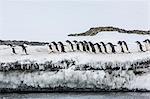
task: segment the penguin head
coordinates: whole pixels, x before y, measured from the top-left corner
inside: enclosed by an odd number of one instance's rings
[[[75,40],[72,42],[76,43],[79,42]]]
[[[53,41],[50,43],[55,44],[57,43]]]
[[[139,43],[141,42],[137,41],[134,43],[141,44]]]
[[[142,41],[146,43],[147,42],[149,42],[150,44],[150,40],[149,39],[145,39],[147,40]]]
[[[117,43],[121,45],[122,45],[122,42],[124,41],[118,41]]]
[[[79,41],[79,43],[84,44],[82,41]]]
[[[59,41],[58,44],[63,45],[63,43]]]
[[[104,42],[99,42],[104,45],[105,45]]]
[[[89,41],[88,43],[91,44],[93,43]]]
[[[97,43],[93,44],[96,45],[100,45]]]
[[[105,45],[114,45],[110,42],[109,42]]]
[[[66,40],[67,43],[72,43],[68,40]]]
[[[84,40],[83,42],[86,43],[88,42]]]

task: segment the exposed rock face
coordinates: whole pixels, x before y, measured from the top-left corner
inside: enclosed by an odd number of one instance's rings
[[[109,26],[105,27],[99,27],[91,28],[87,31],[83,33],[70,34],[67,36],[93,36],[100,32],[109,31],[116,31],[120,33],[124,33],[133,34],[137,34],[150,35],[150,29],[149,31],[137,30],[127,30],[118,28],[116,27]]]

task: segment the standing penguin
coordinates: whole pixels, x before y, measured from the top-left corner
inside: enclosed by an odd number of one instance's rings
[[[142,44],[140,43],[142,42],[136,41],[136,43],[137,43],[140,50],[140,51],[145,52]]]
[[[129,49],[126,42],[124,41],[118,41],[118,45],[119,44],[121,48],[121,52],[123,53],[128,52],[126,53],[130,53]]]
[[[51,41],[51,45],[53,52],[59,52],[58,45],[57,46],[56,42],[53,41],[52,43]]]
[[[74,50],[75,52],[74,47],[71,41],[67,40],[66,39],[66,43],[70,46],[68,46],[68,51],[73,51],[74,53]]]
[[[11,44],[8,44],[8,47],[9,45],[12,49],[12,53],[14,54],[17,54],[15,50],[15,46]]]
[[[48,46],[51,54],[52,51],[53,52],[51,44],[48,44]]]
[[[94,46],[97,53],[102,53],[101,45],[97,43],[95,43]]]
[[[121,52],[124,53],[125,52],[123,46],[123,42],[122,41],[118,41],[119,46],[120,44]]]
[[[81,41],[79,43],[82,49],[82,51],[86,52],[86,48],[85,44]]]
[[[107,45],[103,43],[105,42],[100,42],[100,45],[101,43],[105,53],[108,53],[106,46]]]
[[[76,40],[72,41],[75,43],[75,49],[76,51],[80,51],[80,47],[78,42]]]
[[[96,53],[96,51],[93,43],[92,42],[88,42],[92,50],[90,50],[94,53]]]
[[[124,45],[125,49],[126,47],[126,52],[130,53],[127,43],[124,41],[122,41]]]
[[[64,45],[65,46],[62,42],[58,42],[58,46],[60,46],[60,50],[58,51],[62,52],[66,52],[65,49]]]
[[[150,40],[148,39],[147,39],[143,41],[145,45],[146,49],[146,51],[150,51]]]
[[[86,51],[90,52],[90,49],[88,43],[85,41],[83,41],[84,45],[85,45]]]
[[[24,45],[26,44],[21,44],[23,45],[19,45],[22,47],[22,50],[27,56],[28,54],[26,49],[28,47]]]
[[[110,42],[108,42],[107,45],[109,45],[111,49],[112,54],[113,53],[116,53],[115,46],[118,46],[116,45],[115,45]]]

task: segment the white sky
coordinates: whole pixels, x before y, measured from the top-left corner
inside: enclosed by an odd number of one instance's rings
[[[83,32],[87,30],[91,27],[100,26],[116,26],[121,28],[130,29],[143,29],[147,30],[150,29],[150,1],[148,0],[93,0],[81,0],[83,1],[77,0],[23,0],[0,0],[0,39],[11,39],[11,40],[15,39],[20,40],[31,40],[50,41],[61,38],[71,33],[78,33]]]

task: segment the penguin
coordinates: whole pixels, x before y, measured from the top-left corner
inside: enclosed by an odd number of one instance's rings
[[[90,49],[88,43],[85,41],[83,41],[84,44],[87,52],[90,52]]]
[[[95,43],[94,46],[97,53],[102,53],[101,45],[97,43]]]
[[[111,49],[111,53],[116,53],[115,46],[118,46],[116,45],[115,45],[110,42],[108,42],[107,45],[109,45]]]
[[[67,40],[66,39],[66,43],[69,44],[68,49],[69,51],[73,51],[74,53],[74,50],[75,52],[74,47],[71,41]]]
[[[24,45],[26,44],[21,44],[23,45],[19,45],[22,47],[22,50],[27,56],[28,54],[26,49],[28,47]]]
[[[124,53],[125,52],[123,46],[123,42],[122,41],[118,41],[118,45],[119,44],[121,48],[121,52]]]
[[[53,53],[52,47],[51,43],[50,45],[49,43],[48,46],[51,54],[52,51]]]
[[[59,41],[58,44],[59,47],[60,45],[60,50],[58,51],[62,52],[66,52],[65,49],[64,45],[65,46],[62,42]]]
[[[105,42],[100,42],[100,45],[101,43],[105,53],[108,53],[106,46],[107,45],[103,43]]]
[[[75,43],[75,47],[76,49],[74,50],[79,51],[80,51],[80,47],[78,42],[76,40],[72,41]]]
[[[88,42],[88,44],[89,44],[91,48],[91,52],[96,53],[96,51],[93,43],[92,42]]]
[[[146,51],[150,51],[150,40],[148,39],[147,39],[143,41],[145,45],[146,49]]]
[[[138,41],[134,42],[137,43],[140,50],[140,51],[145,52],[142,44],[140,44],[142,43]]]
[[[128,52],[126,53],[130,53],[129,49],[126,42],[124,41],[118,41],[118,45],[119,44],[121,48],[121,52],[123,53]]]
[[[130,53],[127,43],[124,41],[122,41],[124,45],[124,47],[125,47],[127,52]]]
[[[79,43],[82,47],[82,51],[86,52],[86,48],[85,44],[81,41],[79,41]]]
[[[12,53],[14,54],[17,54],[15,50],[15,46],[11,44],[8,44],[8,47],[9,45],[12,49]]]
[[[58,45],[57,46],[56,42],[52,41],[54,42],[51,42],[51,46],[54,53],[57,52],[59,52]]]

